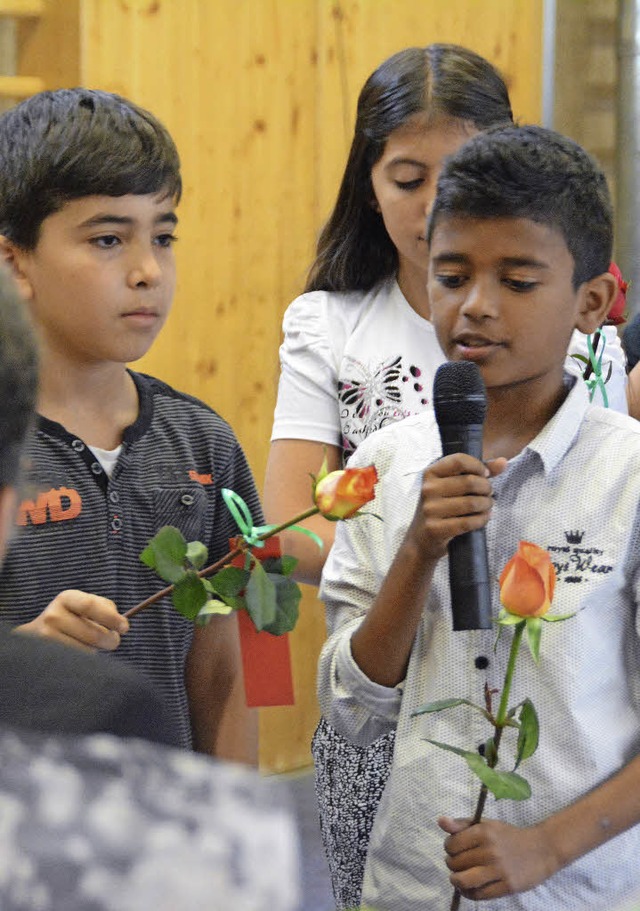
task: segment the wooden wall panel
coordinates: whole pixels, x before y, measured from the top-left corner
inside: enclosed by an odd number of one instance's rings
[[[41,11],[37,17],[19,19],[17,23],[17,72],[21,75],[43,78],[45,90],[78,85],[80,80],[79,32],[80,27],[79,6],[80,0],[42,0]]]
[[[258,482],[262,482],[276,392],[281,318],[286,305],[301,289],[318,231],[333,202],[349,144],[358,91],[365,77],[383,58],[405,46],[446,40],[468,45],[493,60],[508,76],[516,113],[526,121],[540,119],[542,0],[360,0],[80,0],[80,47],[82,83],[123,93],[155,112],[166,124],[177,141],[183,161],[184,195],[179,210],[178,293],[170,321],[149,355],[138,366],[209,402],[231,422],[245,448]],[[262,765],[277,771],[309,763],[309,741],[317,720],[314,686],[316,656],[325,634],[322,610],[311,589],[305,590],[303,617],[293,637],[297,706],[262,711]]]

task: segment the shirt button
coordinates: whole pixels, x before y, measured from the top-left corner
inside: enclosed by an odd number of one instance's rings
[[[116,490],[112,490],[111,492],[110,490],[109,497],[111,502],[116,503],[119,501],[119,494]]]
[[[484,656],[477,656],[474,662],[475,666],[478,670],[482,670],[486,669],[489,665],[489,659]]]
[[[102,468],[99,462],[96,462],[92,463],[91,468],[92,472],[96,475],[98,475],[102,473]]]
[[[85,449],[85,445],[82,441],[78,439],[74,439],[71,444],[72,448],[77,452],[81,452]]]
[[[118,517],[114,517],[111,523],[111,526],[114,531],[118,531],[121,529],[122,525],[122,520]]]
[[[194,497],[192,495],[188,494],[184,494],[181,498],[181,503],[186,506],[190,506],[192,505],[194,501]]]

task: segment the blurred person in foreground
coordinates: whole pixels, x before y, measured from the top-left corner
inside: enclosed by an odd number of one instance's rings
[[[5,911],[41,911],[46,908],[70,911],[175,911],[183,908],[192,911],[294,911],[298,906],[298,867],[294,825],[280,793],[251,770],[162,745],[177,742],[177,732],[170,728],[153,685],[135,670],[54,642],[4,628],[0,629],[0,848],[0,907]],[[4,554],[17,503],[21,460],[32,421],[37,388],[37,354],[34,340],[9,276],[0,270],[0,559]],[[68,736],[83,732],[104,732],[83,736]]]

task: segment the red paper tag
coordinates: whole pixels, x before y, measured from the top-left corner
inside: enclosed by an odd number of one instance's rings
[[[294,697],[289,638],[288,634],[276,636],[266,632],[258,632],[245,609],[238,612],[241,651],[247,707],[285,706],[294,704]],[[281,556],[279,540],[276,536],[265,540],[263,548],[253,548],[250,553],[260,561]],[[233,566],[244,566],[245,556],[241,554],[232,561]],[[229,541],[232,548],[237,546],[237,539]]]

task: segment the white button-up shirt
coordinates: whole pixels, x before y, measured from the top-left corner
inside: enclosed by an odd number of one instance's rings
[[[552,610],[558,613],[576,612],[576,616],[559,624],[544,624],[540,663],[536,666],[524,645],[518,660],[509,703],[514,706],[528,696],[540,715],[540,748],[517,770],[531,783],[532,797],[522,802],[488,799],[484,815],[520,826],[533,824],[569,804],[619,770],[640,748],[640,646],[637,633],[637,607],[640,595],[640,422],[589,404],[584,383],[575,383],[559,411],[543,430],[492,482],[496,503],[486,530],[490,566],[494,578],[494,615],[499,611],[498,574],[524,539],[549,550],[559,578]],[[415,511],[424,468],[442,454],[434,416],[427,412],[380,431],[362,443],[350,465],[376,464],[380,479],[370,509],[384,520],[363,517],[339,523],[335,543],[326,565],[320,594],[326,604],[330,635],[319,661],[319,692],[322,711],[340,733],[363,746],[391,728],[398,727],[393,769],[372,831],[362,902],[380,911],[438,911],[448,907],[452,891],[445,864],[442,833],[435,822],[438,816],[470,817],[475,809],[480,783],[460,757],[429,744],[426,737],[473,751],[491,735],[490,724],[478,713],[464,706],[412,718],[412,712],[425,703],[457,696],[484,705],[484,686],[501,689],[513,631],[505,628],[494,651],[495,631],[452,631],[447,559],[439,562],[414,643],[405,681],[395,689],[378,685],[365,676],[351,657],[350,638],[377,594]],[[609,911],[640,887],[640,825],[608,842],[526,893],[477,904],[463,899],[460,907],[496,911]],[[514,768],[514,731],[505,729],[498,768]]]

